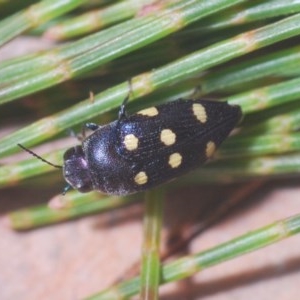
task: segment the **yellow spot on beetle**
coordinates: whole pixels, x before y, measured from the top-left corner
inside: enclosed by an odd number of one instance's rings
[[[136,113],[139,114],[151,117],[158,115],[158,111],[156,107],[149,107],[151,108],[147,108],[142,110]]]
[[[182,156],[178,153],[177,152],[172,154],[171,154],[169,158],[168,164],[173,168],[176,168],[181,165],[182,161]]]
[[[148,179],[148,177],[145,172],[142,171],[138,173],[134,178],[135,183],[139,184],[137,185],[142,185],[146,183],[147,183]]]
[[[175,143],[176,139],[176,135],[172,130],[168,129],[164,129],[161,131],[160,138],[161,142],[168,146],[169,146]]]
[[[201,123],[205,123],[207,120],[207,116],[206,111],[203,105],[202,105],[198,103],[194,103],[192,109],[193,107],[193,112],[196,117]]]
[[[139,141],[137,137],[136,138],[133,134],[129,134],[125,136],[124,140],[124,144],[127,150],[132,151],[132,150],[136,150],[138,147],[138,143]]]
[[[216,149],[216,146],[214,142],[210,141],[209,141],[206,146],[206,157],[208,158],[212,157],[212,156],[214,153]]]

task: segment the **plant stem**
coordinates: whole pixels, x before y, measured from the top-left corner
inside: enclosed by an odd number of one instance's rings
[[[163,193],[161,189],[156,189],[146,193],[145,205],[144,230],[144,240],[142,250],[142,261],[140,295],[140,299],[147,300],[154,300],[158,299],[158,292],[160,277],[160,239],[161,231],[162,215],[162,211]]]

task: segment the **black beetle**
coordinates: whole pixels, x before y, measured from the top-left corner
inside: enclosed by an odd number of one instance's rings
[[[120,109],[118,120],[103,126],[88,122],[85,126],[94,132],[82,141],[82,145],[78,145],[67,150],[64,155],[63,173],[65,179],[69,185],[64,191],[71,187],[81,192],[87,192],[94,190],[109,194],[124,195],[146,190],[161,184],[184,174],[196,168],[210,158],[219,145],[223,142],[242,117],[240,106],[232,106],[225,102],[218,102],[203,100],[193,100],[181,99],[154,107],[147,108],[127,117],[125,111],[125,105],[126,99]],[[40,157],[28,150],[36,157]]]

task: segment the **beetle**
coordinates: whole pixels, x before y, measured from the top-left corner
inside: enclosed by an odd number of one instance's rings
[[[147,190],[181,176],[198,167],[211,157],[215,151],[227,137],[240,120],[242,115],[240,107],[235,105],[230,105],[226,102],[218,102],[198,99],[194,100],[188,99],[181,99],[144,109],[130,116],[125,113],[126,98],[120,108],[118,119],[104,126],[100,126],[94,123],[86,123],[86,127],[93,131],[91,135],[84,139],[81,144],[67,150],[64,155],[63,174],[68,186],[65,191],[71,187],[81,192],[88,192],[94,190],[113,195],[125,195]],[[24,146],[20,145],[23,149],[27,150]],[[29,150],[34,155],[39,158],[36,154]]]

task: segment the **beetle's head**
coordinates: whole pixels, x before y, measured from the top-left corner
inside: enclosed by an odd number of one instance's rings
[[[81,192],[88,192],[93,190],[92,180],[91,179],[91,175],[89,171],[88,166],[83,150],[81,146],[76,146],[67,150],[64,155],[63,174],[65,179],[70,186],[75,189]]]

